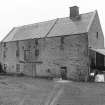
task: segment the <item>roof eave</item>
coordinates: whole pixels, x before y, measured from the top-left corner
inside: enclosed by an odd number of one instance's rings
[[[9,33],[1,40],[1,42],[5,42],[5,40],[10,34],[11,33],[17,28],[15,27],[13,27]]]

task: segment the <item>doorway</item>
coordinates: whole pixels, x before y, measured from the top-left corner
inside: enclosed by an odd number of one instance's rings
[[[61,67],[60,68],[60,73],[62,80],[67,80],[67,67],[65,66]]]
[[[101,69],[99,70],[104,70],[104,55],[100,54],[96,52],[96,68]]]

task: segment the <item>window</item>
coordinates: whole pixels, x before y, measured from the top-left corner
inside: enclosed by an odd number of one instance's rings
[[[98,39],[98,35],[99,36],[97,31],[96,36],[97,40]]]
[[[17,48],[16,53],[16,57],[19,57],[19,41],[17,41],[16,44]]]
[[[6,58],[6,51],[4,50],[3,54],[3,58]]]
[[[39,52],[38,45],[39,44],[38,39],[35,39],[35,57],[39,56]]]
[[[61,37],[61,41],[60,48],[62,51],[64,48],[64,37]]]
[[[4,49],[3,53],[3,57],[6,58],[7,50],[8,50],[7,45],[4,41],[3,45]]]
[[[39,56],[39,49],[35,49],[35,56]]]
[[[30,50],[24,50],[24,60],[28,61],[32,59],[32,51]]]
[[[4,47],[6,47],[6,43],[4,41]]]
[[[16,72],[20,72],[20,64],[16,64]]]
[[[19,57],[19,50],[16,50],[16,57]]]
[[[4,68],[3,66],[5,72],[7,69],[7,64],[4,64]]]
[[[37,47],[38,43],[38,39],[35,39],[35,44]]]
[[[31,48],[31,44],[30,40],[29,40],[27,48],[30,49]]]

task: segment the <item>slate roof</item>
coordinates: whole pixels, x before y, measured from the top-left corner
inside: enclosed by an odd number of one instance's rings
[[[11,31],[2,41],[3,42],[13,41],[20,40],[32,39],[37,38],[50,37],[57,36],[66,35],[77,34],[84,33],[88,32],[90,26],[92,22],[92,21],[94,18],[96,11],[92,12],[86,13],[85,14],[81,14],[81,19],[79,20],[72,21],[74,20],[72,20],[68,17],[64,18],[60,18],[48,21],[37,23],[29,25],[22,26],[13,28]]]

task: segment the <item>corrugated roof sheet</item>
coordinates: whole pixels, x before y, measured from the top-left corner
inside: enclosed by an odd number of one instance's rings
[[[91,48],[91,50],[92,50],[99,53],[103,55],[105,55],[105,49],[99,49]]]
[[[13,41],[20,40],[30,39],[37,38],[42,38],[46,36],[47,34],[47,37],[59,36],[64,35],[76,34],[88,32],[88,28],[91,21],[93,17],[95,12],[91,12],[89,13],[81,14],[81,19],[79,20],[74,21],[69,18],[69,17],[57,19],[49,21],[37,23],[36,24],[28,25],[23,26],[14,28],[2,41],[3,42]]]

